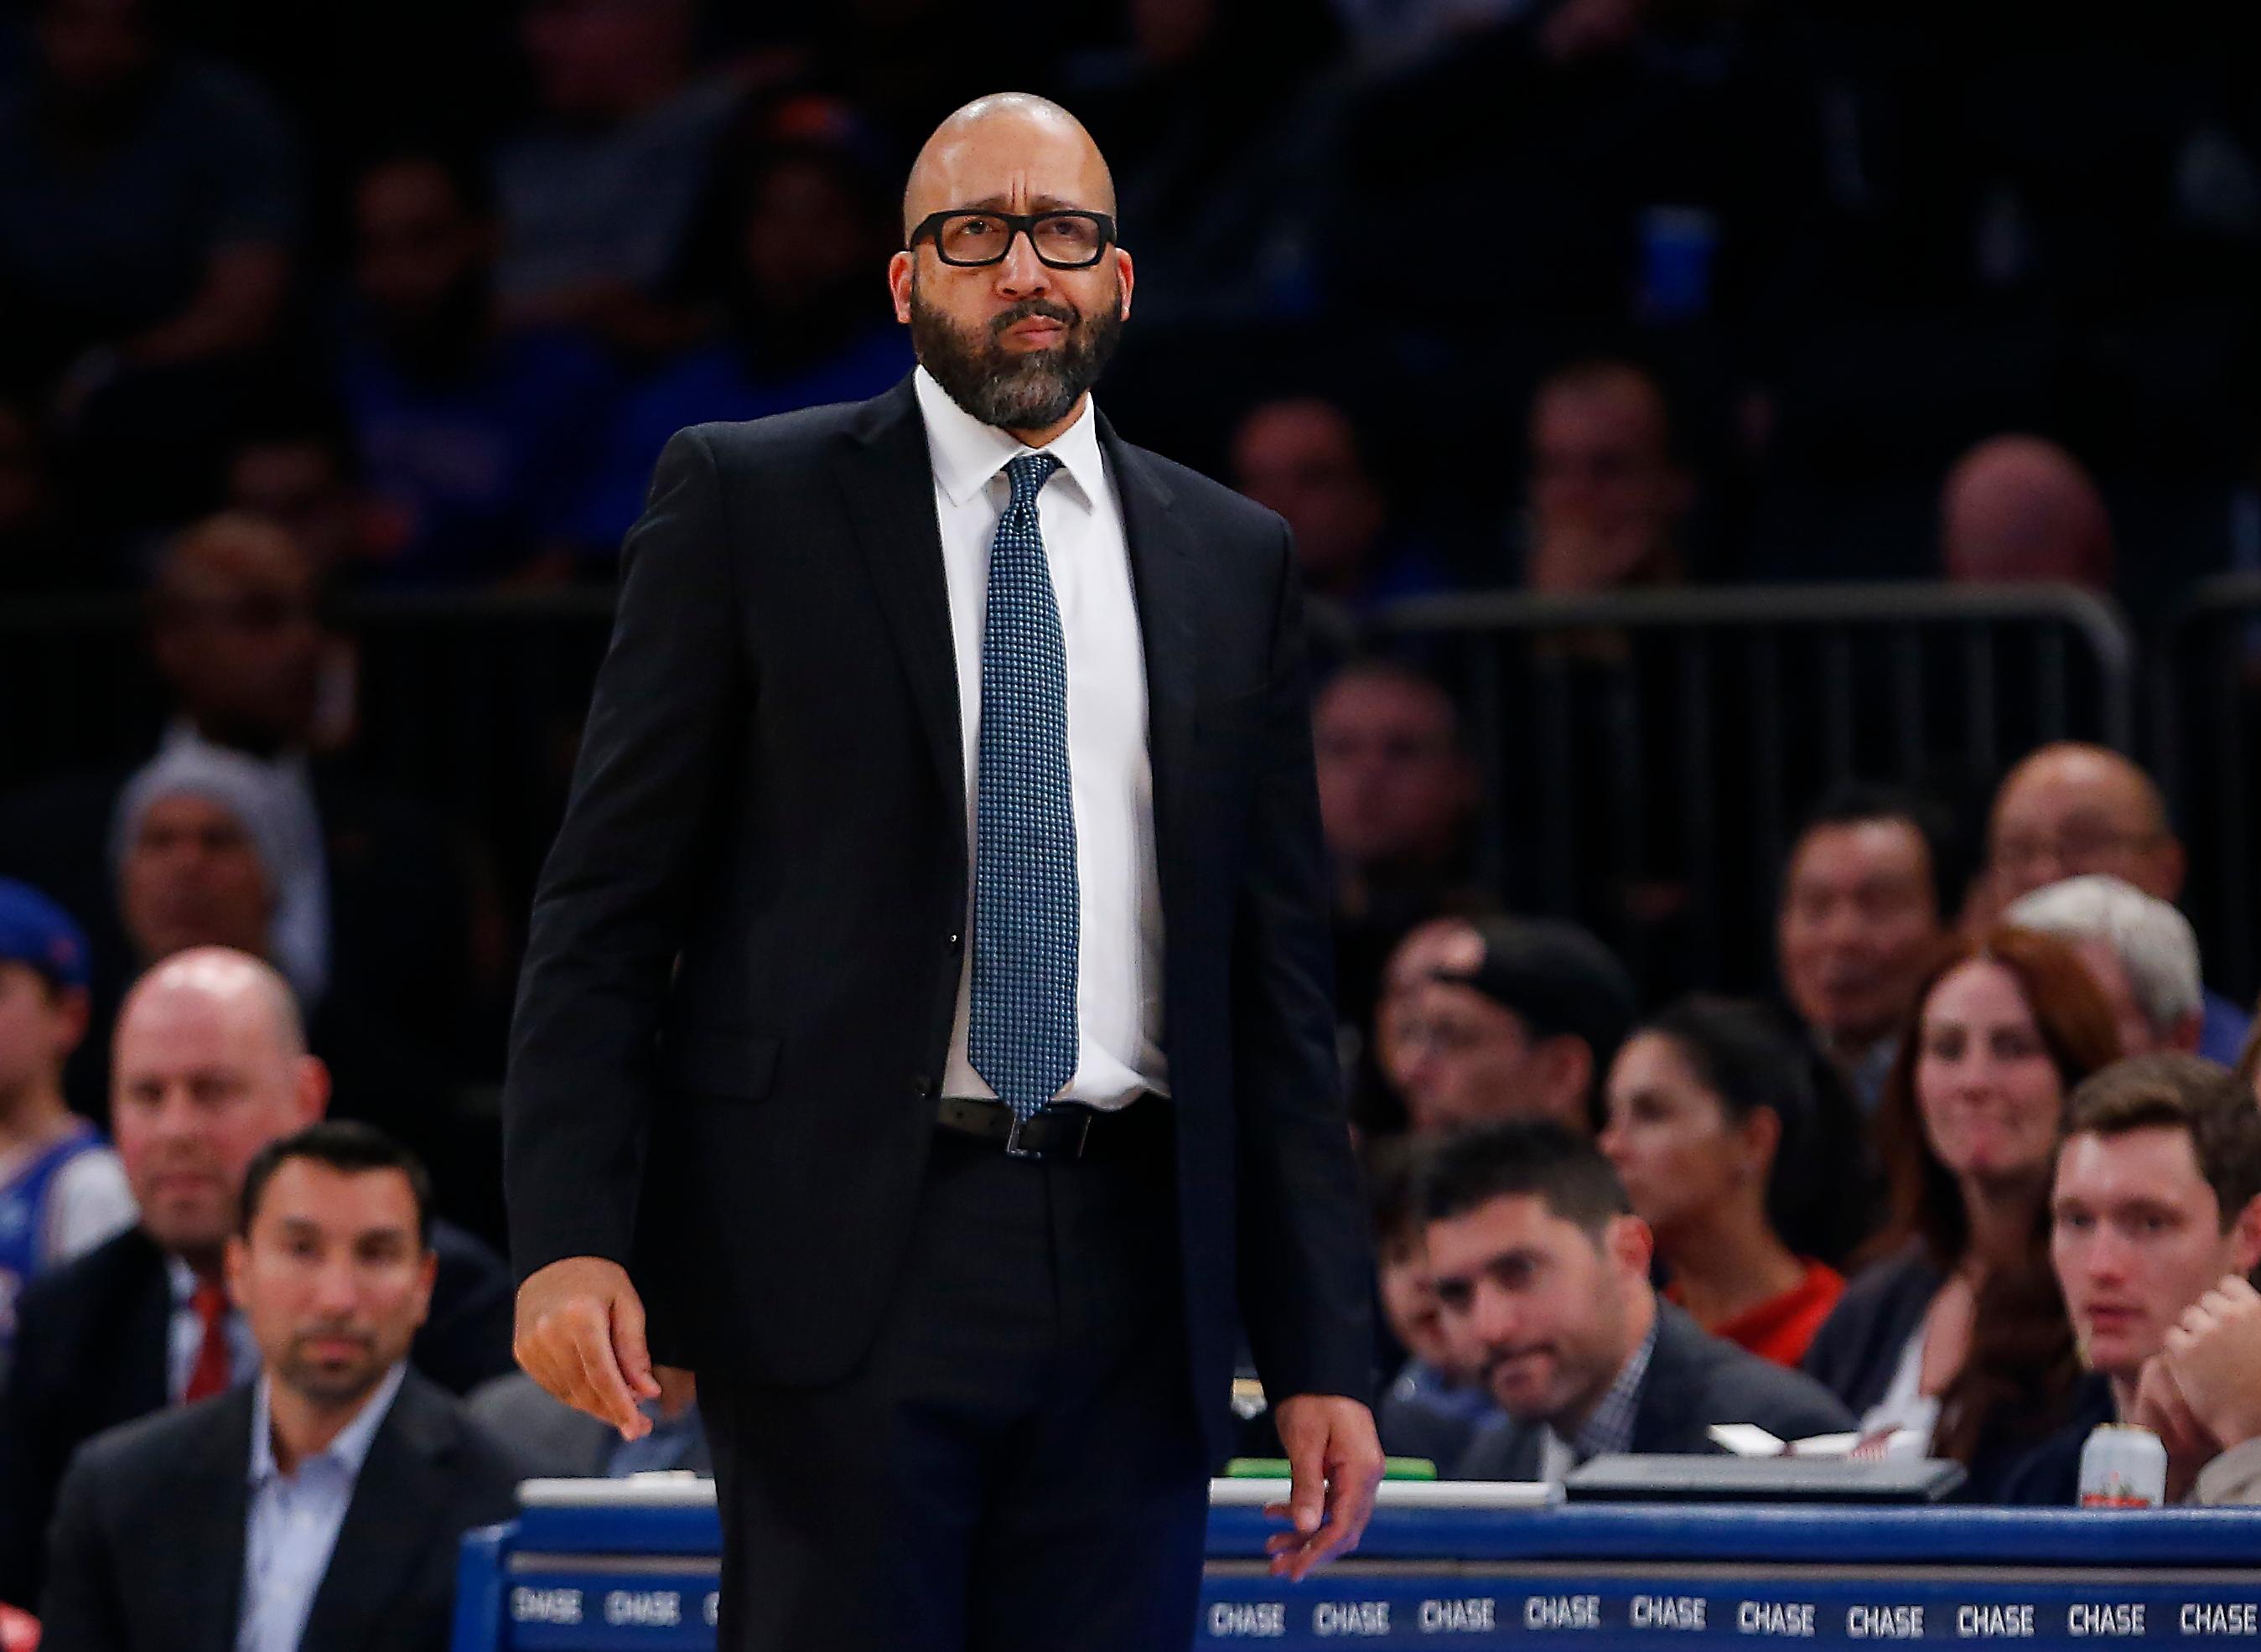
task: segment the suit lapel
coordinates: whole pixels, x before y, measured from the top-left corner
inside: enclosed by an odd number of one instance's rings
[[[240,1387],[212,1404],[219,1409],[214,1427],[198,1431],[188,1458],[169,1488],[181,1515],[161,1556],[148,1556],[175,1580],[170,1587],[153,1585],[151,1596],[172,1602],[168,1614],[182,1631],[180,1644],[198,1652],[226,1652],[235,1644],[244,1571],[253,1395],[249,1387]]]
[[[1152,759],[1158,865],[1162,885],[1165,934],[1185,933],[1172,902],[1174,866],[1182,864],[1186,820],[1181,781],[1188,772],[1195,738],[1197,574],[1196,546],[1182,515],[1174,509],[1174,494],[1145,456],[1122,441],[1102,416],[1098,425],[1101,442],[1120,498],[1147,677],[1149,748]]]
[[[908,377],[893,390],[866,404],[840,461],[840,475],[854,531],[901,656],[945,797],[961,864],[970,864],[965,834],[964,762],[956,662],[930,459],[912,380]]]
[[[412,1372],[403,1384],[358,1476],[327,1569],[312,1605],[301,1645],[326,1652],[351,1652],[368,1644],[384,1614],[449,1515],[451,1500],[442,1463],[456,1439],[456,1425],[445,1403]]]

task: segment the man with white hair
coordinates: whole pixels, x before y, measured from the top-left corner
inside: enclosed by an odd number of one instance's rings
[[[2013,926],[2054,935],[2072,943],[2114,1010],[2124,1054],[2131,1055],[2162,1050],[2198,1051],[2206,1009],[2198,944],[2191,923],[2170,903],[2150,896],[2119,877],[2100,872],[2065,879],[2024,895],[2005,910],[2004,920]]]

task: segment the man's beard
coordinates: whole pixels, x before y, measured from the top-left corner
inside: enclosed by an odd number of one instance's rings
[[[963,329],[923,300],[915,273],[911,297],[911,335],[917,358],[955,403],[980,422],[1014,431],[1046,429],[1066,418],[1103,372],[1119,340],[1122,327],[1120,277],[1103,305],[1087,314],[1054,301],[1033,298],[1018,302],[980,328]],[[1065,330],[1060,344],[1047,349],[1017,353],[1003,347],[1001,335],[1012,325],[1035,317],[1059,322]]]

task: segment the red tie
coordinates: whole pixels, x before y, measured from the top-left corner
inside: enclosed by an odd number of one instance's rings
[[[227,1300],[224,1290],[215,1282],[199,1281],[190,1303],[201,1325],[201,1340],[183,1396],[183,1403],[192,1403],[223,1392],[229,1387],[232,1373],[226,1327]]]

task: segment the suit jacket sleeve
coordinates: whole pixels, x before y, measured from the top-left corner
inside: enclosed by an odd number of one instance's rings
[[[65,1476],[49,1537],[46,1581],[39,1605],[42,1644],[61,1652],[128,1652],[127,1629],[119,1610],[120,1584],[99,1507],[99,1477],[82,1450]]]
[[[1237,893],[1231,966],[1240,1307],[1259,1373],[1274,1400],[1314,1392],[1371,1399],[1370,1256],[1334,1041],[1329,899],[1315,778],[1298,576],[1291,542],[1283,526],[1279,542],[1280,583],[1263,711],[1264,736],[1244,869]]]
[[[513,1265],[520,1277],[563,1257],[590,1255],[628,1262],[652,1094],[657,1026],[684,926],[697,842],[739,686],[729,547],[717,466],[704,432],[693,427],[672,437],[658,461],[645,512],[627,537],[614,634],[594,688],[567,812],[537,889],[515,1016],[505,1097],[506,1172]]]

